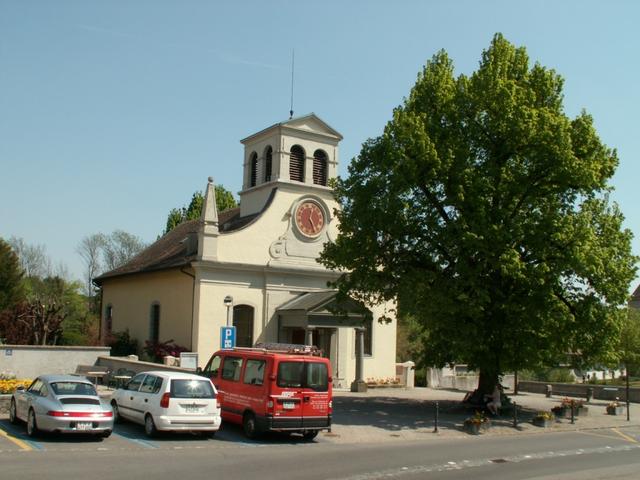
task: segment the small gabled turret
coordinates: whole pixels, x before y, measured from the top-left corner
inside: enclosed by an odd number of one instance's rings
[[[217,260],[217,242],[219,234],[219,225],[214,182],[213,178],[209,176],[201,215],[201,224],[198,233],[198,252],[197,256],[199,260]]]

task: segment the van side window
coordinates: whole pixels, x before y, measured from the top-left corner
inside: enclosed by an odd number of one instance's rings
[[[243,359],[239,357],[225,357],[222,368],[222,379],[226,380],[239,381],[240,377],[240,373],[242,368]]]
[[[154,387],[156,381],[156,377],[152,375],[147,375],[142,384],[139,390],[142,393],[153,393]]]
[[[249,359],[246,364],[243,382],[246,384],[259,385],[263,385],[265,369],[266,361],[260,360]]]
[[[127,384],[126,389],[129,390],[133,391],[137,391],[142,383],[144,378],[146,375],[145,373],[141,373],[135,376],[134,376],[132,380]]]
[[[204,376],[211,378],[217,377],[221,361],[221,356],[214,356],[209,362],[205,367],[205,368],[202,372]]]

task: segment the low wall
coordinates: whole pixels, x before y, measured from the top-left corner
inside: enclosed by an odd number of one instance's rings
[[[594,399],[605,400],[613,400],[617,397],[622,401],[626,401],[626,387],[621,386],[582,384],[559,383],[528,381],[518,381],[518,390],[522,392],[545,394],[547,385],[551,386],[552,392],[560,392],[558,393],[552,393],[554,397],[561,397],[563,392],[569,392],[573,394],[586,397],[587,388],[592,388]],[[629,401],[635,403],[640,403],[640,388],[634,387],[629,389]],[[612,389],[617,388],[617,391]]]
[[[43,374],[66,374],[73,373],[78,365],[94,365],[100,356],[108,356],[110,352],[110,347],[61,346],[13,345],[2,345],[0,347],[0,372],[6,371],[15,374],[18,378],[31,379]]]
[[[429,368],[427,371],[427,386],[431,388],[435,388],[452,389],[464,391],[472,391],[477,389],[479,376],[473,374],[459,375],[443,375],[444,369]],[[502,377],[501,384],[508,389],[513,389],[514,381],[514,375],[505,375]]]

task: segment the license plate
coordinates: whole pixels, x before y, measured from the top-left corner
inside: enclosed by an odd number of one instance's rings
[[[283,402],[283,408],[286,409],[290,410],[295,408],[295,403],[293,402]]]
[[[76,423],[76,429],[79,430],[90,430],[92,427],[92,423],[90,422],[80,422]]]
[[[188,413],[196,413],[200,412],[200,408],[196,406],[185,406],[185,412]]]

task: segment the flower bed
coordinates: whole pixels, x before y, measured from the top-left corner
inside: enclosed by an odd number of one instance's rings
[[[543,411],[536,414],[536,415],[532,420],[533,425],[546,428],[551,426],[555,420],[555,414],[552,412]]]
[[[620,415],[624,414],[625,406],[619,402],[618,398],[616,398],[616,400],[612,402],[607,405],[606,410],[607,414],[612,415]]]
[[[10,394],[14,392],[20,385],[26,388],[32,383],[32,380],[24,379],[0,379],[0,394]]]

